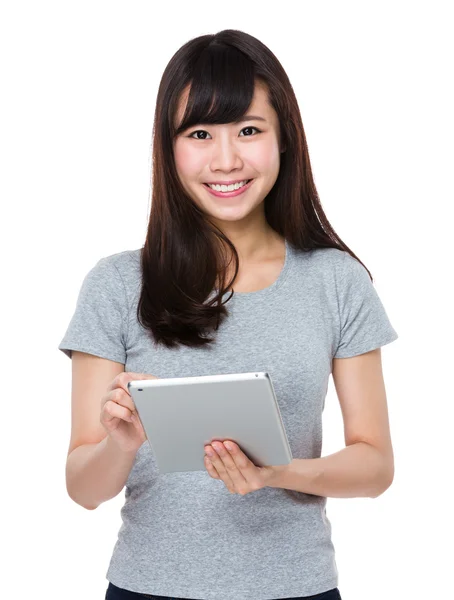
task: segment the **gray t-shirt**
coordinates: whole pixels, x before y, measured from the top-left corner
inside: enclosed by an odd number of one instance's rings
[[[162,378],[260,371],[270,373],[294,459],[320,458],[322,443],[322,416],[333,359],[356,356],[398,339],[366,269],[346,252],[331,248],[302,252],[286,242],[286,260],[279,277],[271,286],[257,292],[235,293],[226,306],[230,313],[217,332],[214,347],[168,349],[154,344],[150,333],[137,323],[136,310],[141,280],[139,249],[117,253],[100,259],[84,278],[73,317],[58,348],[70,357],[73,349],[126,364],[124,370],[152,374]],[[327,498],[284,489],[267,487],[244,496],[230,493],[222,481],[211,478],[207,471],[159,474],[151,445],[146,441],[139,449],[125,487],[125,503],[121,511],[122,522],[106,576],[114,585],[135,592],[180,598],[215,600],[261,600],[314,595],[338,586],[338,576],[330,522],[326,513]]]

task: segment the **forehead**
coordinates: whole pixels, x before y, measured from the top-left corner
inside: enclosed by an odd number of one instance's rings
[[[274,119],[274,111],[272,107],[269,103],[268,92],[265,86],[260,81],[255,83],[253,99],[247,112],[249,114],[258,115],[266,119],[269,123],[273,123]],[[181,94],[179,99],[175,117],[176,124],[180,125],[188,99],[190,88],[189,84]]]

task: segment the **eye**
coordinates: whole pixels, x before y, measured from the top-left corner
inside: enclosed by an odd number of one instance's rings
[[[255,127],[249,126],[250,127],[246,127],[241,130],[242,131],[249,130],[253,129],[260,133],[262,131],[260,130],[259,129]],[[248,137],[252,137],[250,136],[245,136]]]
[[[207,138],[194,137],[196,138],[192,137],[196,134],[201,133],[209,133],[204,130],[196,130],[187,136],[187,137],[201,140],[205,139]],[[251,130],[255,130],[260,134],[261,130],[255,127],[250,126],[242,129],[241,131]],[[254,137],[250,135],[245,135],[247,136],[241,136],[244,137]]]

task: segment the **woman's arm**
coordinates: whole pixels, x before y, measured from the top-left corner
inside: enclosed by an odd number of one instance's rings
[[[294,459],[289,465],[273,467],[275,473],[267,484],[271,487],[283,488],[320,496],[341,498],[360,497],[368,497],[375,498],[383,493],[392,484],[393,476],[390,461],[376,448],[365,442],[357,442],[333,454],[315,459]]]
[[[103,440],[95,444],[84,444],[72,450],[67,459],[66,470],[67,491],[72,500],[89,510],[95,509],[102,503],[116,496],[123,489],[133,465],[137,451],[128,453],[118,448],[108,435]]]
[[[332,373],[343,416],[346,448],[327,456],[314,459],[294,459],[289,465],[274,467],[274,473],[268,485],[328,497],[377,497],[390,487],[394,476],[394,457],[390,433],[387,403],[381,360],[381,348],[354,357],[333,359],[333,368]]]

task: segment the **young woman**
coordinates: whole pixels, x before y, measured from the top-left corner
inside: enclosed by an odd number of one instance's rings
[[[241,600],[289,598],[339,599],[338,574],[326,505],[327,497],[377,497],[391,485],[394,470],[380,347],[398,339],[375,289],[369,271],[333,230],[324,213],[313,180],[305,135],[297,101],[286,73],[273,53],[256,38],[235,29],[192,39],[177,51],[166,68],[158,91],[154,124],[152,208],[144,247],[101,258],[84,278],[73,317],[58,348],[72,358],[72,432],[67,464],[67,486],[70,497],[90,510],[116,495],[126,486],[121,526],[106,577],[109,582],[105,599],[171,598]],[[236,445],[213,444],[206,447],[205,471],[161,474],[127,391],[128,380],[149,377],[177,377],[255,371],[270,372],[294,459],[289,466],[257,468]],[[346,448],[321,459],[323,411],[330,373],[343,410]]]

